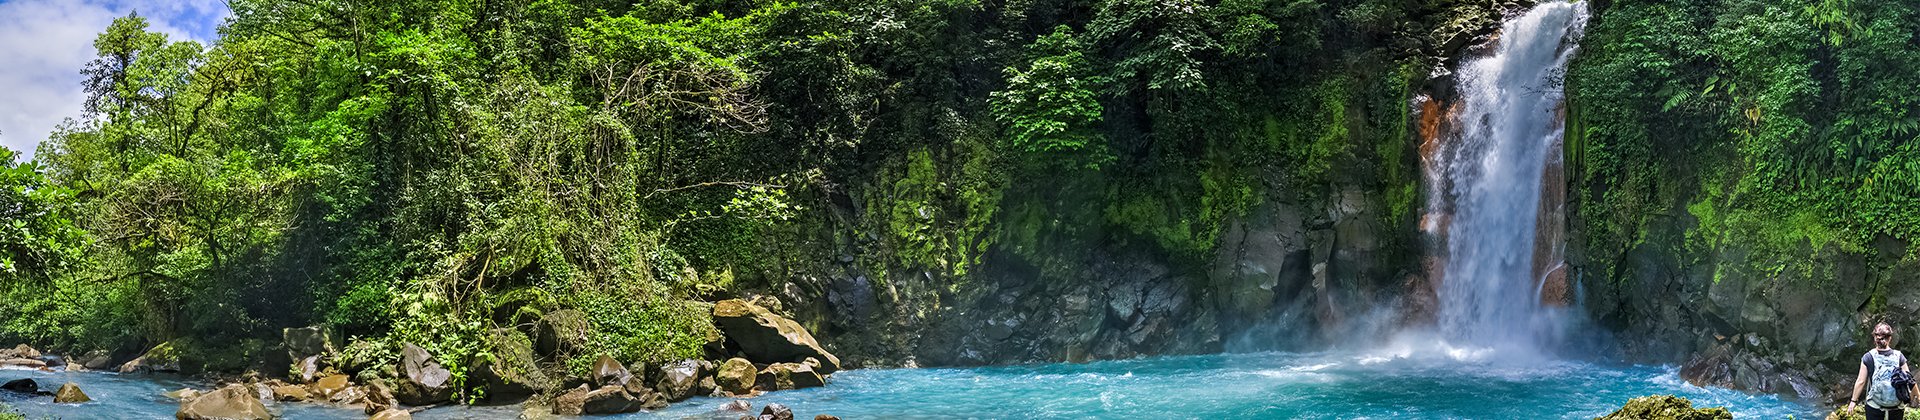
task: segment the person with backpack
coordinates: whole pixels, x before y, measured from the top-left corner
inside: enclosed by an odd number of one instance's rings
[[[1856,378],[1847,410],[1851,412],[1857,404],[1862,403],[1862,390],[1866,391],[1865,400],[1865,415],[1868,420],[1904,419],[1904,402],[1908,397],[1896,384],[1911,386],[1910,371],[1907,360],[1900,351],[1892,349],[1893,329],[1886,321],[1875,324],[1872,332],[1874,347],[1862,356],[1860,369]]]

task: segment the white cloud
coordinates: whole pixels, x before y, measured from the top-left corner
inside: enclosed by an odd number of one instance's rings
[[[38,144],[45,139],[63,119],[80,115],[85,97],[80,70],[96,56],[92,42],[114,19],[136,11],[149,20],[149,30],[165,33],[172,40],[194,39],[206,42],[214,38],[217,26],[230,13],[221,0],[136,0],[130,1],[15,0],[0,2],[0,145],[23,153],[30,159]]]

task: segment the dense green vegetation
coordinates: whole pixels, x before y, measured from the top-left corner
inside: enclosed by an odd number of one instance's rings
[[[1880,254],[1882,261],[1909,259],[1915,251],[1886,243],[1913,243],[1920,234],[1920,106],[1911,88],[1920,84],[1920,11],[1907,2],[1870,0],[1709,1],[1705,2],[1598,2],[1579,55],[1566,77],[1571,106],[1569,150],[1577,167],[1575,179],[1581,232],[1596,266],[1613,279],[1627,278],[1618,268],[1629,250],[1653,239],[1648,227],[1685,214],[1697,220],[1684,239],[1695,263],[1720,264],[1716,278],[1733,270],[1764,277],[1831,277],[1831,267],[1814,253]],[[1712,256],[1719,250],[1733,250],[1716,261]]]
[[[0,150],[0,342],[26,341],[66,354],[105,349],[129,355],[165,342],[210,370],[239,370],[268,353],[281,328],[323,324],[355,340],[337,359],[360,366],[393,359],[400,343],[422,344],[458,374],[507,336],[561,310],[578,310],[588,327],[585,347],[554,362],[581,371],[596,353],[641,362],[695,356],[713,331],[704,299],[786,289],[824,264],[862,273],[888,293],[922,293],[909,301],[936,309],[981,287],[982,273],[998,267],[1052,282],[1091,282],[1093,259],[1149,256],[1180,273],[1206,273],[1231,223],[1267,205],[1296,204],[1313,229],[1338,230],[1324,215],[1353,195],[1377,202],[1380,282],[1397,282],[1416,269],[1417,156],[1413,97],[1447,90],[1432,70],[1517,4],[1396,0],[908,0],[789,2],[750,0],[405,0],[234,0],[234,15],[211,44],[171,40],[134,15],[115,20],[94,42],[99,55],[85,69],[86,108],[43,142],[33,163]],[[1749,0],[1620,2],[1589,0],[1593,16],[1565,80],[1573,241],[1582,266],[1618,283],[1632,278],[1629,258],[1652,242],[1720,275],[1833,278],[1835,253],[1872,259],[1878,268],[1915,258],[1920,231],[1920,65],[1920,10],[1894,0]],[[1177,281],[1230,281],[1198,274]]]

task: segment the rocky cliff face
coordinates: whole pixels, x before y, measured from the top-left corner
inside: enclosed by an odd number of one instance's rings
[[[1676,202],[1667,217],[1657,218],[1644,233],[1643,241],[1619,255],[1600,255],[1575,247],[1574,270],[1586,295],[1585,307],[1601,325],[1624,339],[1617,340],[1619,353],[1635,362],[1681,364],[1683,377],[1695,384],[1844,402],[1856,371],[1859,357],[1870,345],[1866,335],[1872,323],[1889,320],[1910,343],[1920,317],[1920,262],[1907,257],[1909,244],[1889,239],[1878,240],[1871,249],[1843,250],[1836,246],[1804,247],[1787,261],[1757,257],[1747,243],[1722,243],[1711,247],[1689,246],[1688,233],[1700,227],[1697,219]],[[1618,272],[1611,276],[1595,269],[1601,259],[1611,259]]]

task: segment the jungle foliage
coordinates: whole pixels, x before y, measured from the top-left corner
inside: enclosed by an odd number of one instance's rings
[[[1574,162],[1580,229],[1597,265],[1610,278],[1623,278],[1617,261],[1648,239],[1650,226],[1681,216],[1696,220],[1684,239],[1697,257],[1716,250],[1741,249],[1755,266],[1736,263],[1732,268],[1763,276],[1818,276],[1814,253],[1833,251],[1902,260],[1914,252],[1884,245],[1920,240],[1920,139],[1920,100],[1911,93],[1920,75],[1920,12],[1906,2],[1873,0],[1708,1],[1704,2],[1601,2],[1566,80],[1571,106],[1569,149]]]
[[[95,42],[99,56],[85,68],[87,107],[41,145],[38,163],[9,163],[1,174],[1,283],[0,334],[66,349],[132,349],[185,337],[207,342],[273,337],[283,327],[324,323],[357,340],[349,359],[390,358],[400,342],[419,343],[454,367],[488,350],[482,337],[569,308],[585,314],[593,332],[587,351],[642,361],[694,356],[711,328],[701,297],[779,287],[809,259],[832,259],[844,244],[815,240],[822,229],[860,238],[889,257],[878,264],[941,276],[956,288],[994,252],[1005,253],[1064,278],[1102,246],[1136,247],[1191,264],[1210,256],[1226,223],[1281,191],[1289,200],[1328,196],[1335,180],[1392,197],[1384,222],[1410,226],[1415,187],[1408,99],[1464,22],[1497,19],[1499,11],[1476,2],[1379,0],[978,0],[785,2],[753,0],[399,0],[234,0],[234,15],[210,44],[169,39],[136,15],[117,19]],[[1897,153],[1864,144],[1833,159]],[[1889,171],[1866,164],[1862,178]],[[1852,130],[1878,129],[1863,119]]]

